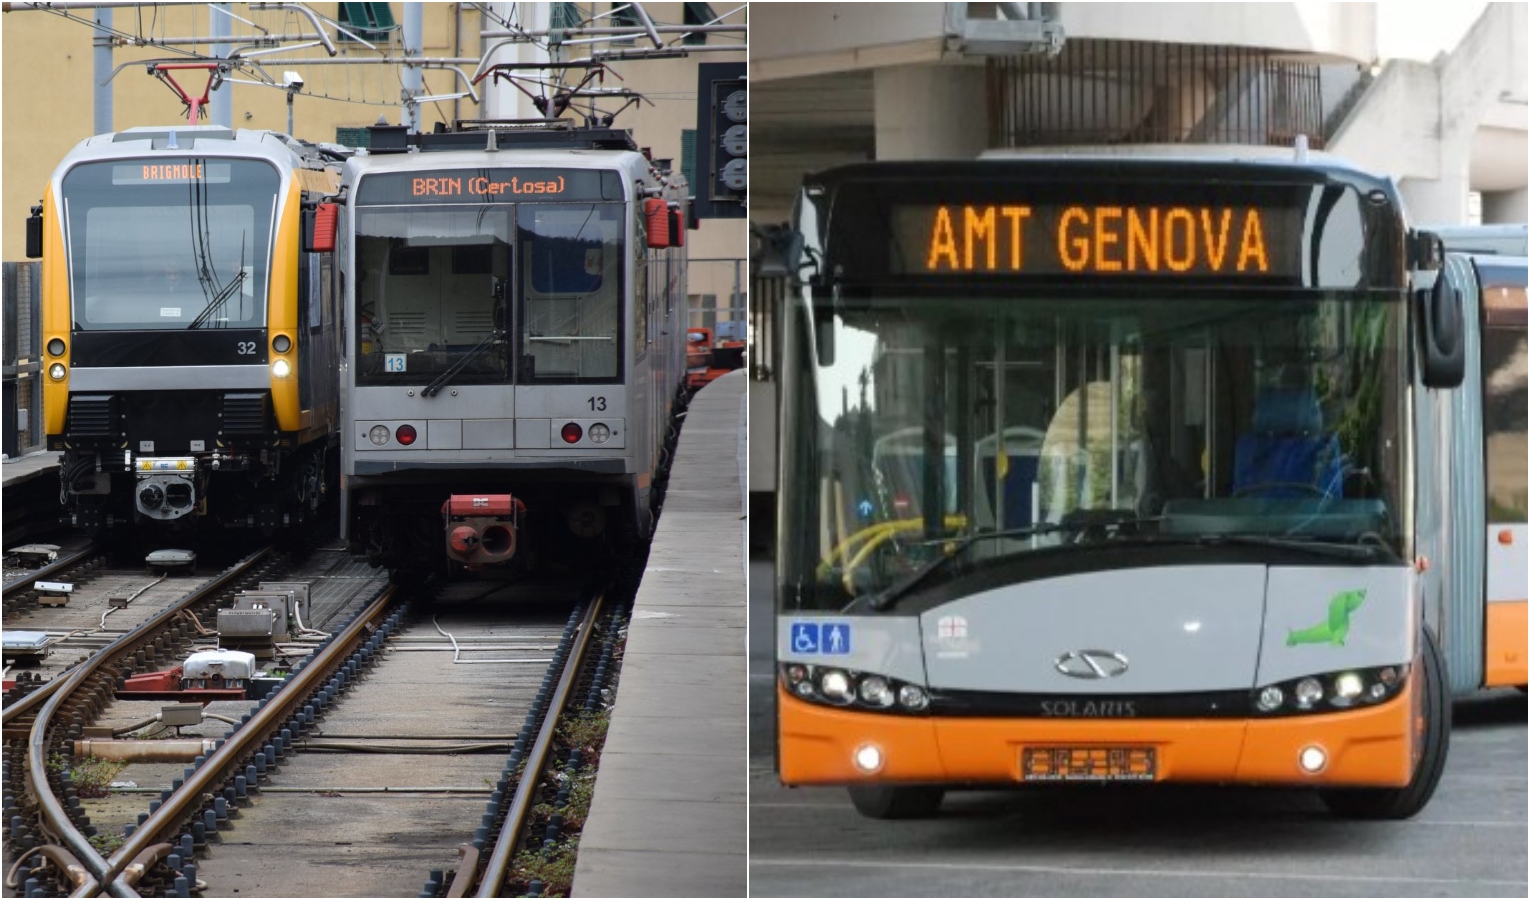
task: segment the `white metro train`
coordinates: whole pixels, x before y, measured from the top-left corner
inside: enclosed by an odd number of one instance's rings
[[[372,128],[370,147],[346,161],[338,242],[347,335],[342,377],[342,525],[354,551],[396,571],[424,573],[511,567],[547,555],[580,560],[628,557],[652,529],[655,488],[676,403],[684,399],[687,188],[682,177],[650,162],[624,130],[593,128],[459,131],[408,135],[400,126]]]

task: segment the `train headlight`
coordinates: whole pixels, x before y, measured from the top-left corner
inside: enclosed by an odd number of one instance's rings
[[[565,442],[570,444],[577,443],[581,438],[583,434],[582,428],[576,423],[570,422],[561,427],[561,437]]]
[[[53,356],[62,356],[65,351],[65,344],[63,340],[56,337],[48,341],[47,348],[47,352]]]
[[[396,434],[396,438],[399,443],[406,446],[413,444],[417,436],[417,431],[412,425],[405,424],[398,427]]]
[[[374,445],[381,446],[387,443],[390,437],[390,432],[387,426],[379,424],[372,427],[368,433],[368,438]]]
[[[1321,682],[1314,678],[1304,678],[1297,684],[1295,693],[1298,704],[1304,707],[1310,707],[1322,699],[1323,689]]]
[[[607,425],[596,423],[589,427],[588,436],[593,443],[602,444],[610,439],[610,431]]]
[[[291,347],[291,340],[286,334],[279,334],[273,339],[272,346],[277,353],[286,353]]]
[[[1277,710],[1283,704],[1285,697],[1284,693],[1280,687],[1272,685],[1264,688],[1258,693],[1257,706],[1261,711],[1270,712]]]
[[[285,359],[277,359],[272,365],[272,373],[275,378],[281,379],[285,379],[289,377],[291,373],[291,364]]]
[[[51,378],[56,381],[62,381],[65,377],[67,373],[66,367],[63,363],[55,362],[50,365],[48,371]]]

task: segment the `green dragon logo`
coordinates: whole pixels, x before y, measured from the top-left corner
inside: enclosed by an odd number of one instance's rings
[[[1336,646],[1343,646],[1349,630],[1351,616],[1362,604],[1366,595],[1366,590],[1351,590],[1338,593],[1329,602],[1327,620],[1308,628],[1290,631],[1286,639],[1286,647],[1301,644],[1321,644],[1326,643]]]

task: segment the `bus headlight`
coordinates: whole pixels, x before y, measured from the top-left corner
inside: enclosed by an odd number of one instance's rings
[[[852,702],[855,696],[855,688],[849,673],[836,669],[829,669],[822,674],[819,681],[819,688],[824,697],[833,702],[844,704]]]
[[[272,363],[272,375],[276,378],[281,379],[285,379],[289,377],[291,373],[291,364],[285,359],[278,359]]]
[[[791,662],[779,664],[778,675],[785,690],[802,700],[833,706],[874,712],[914,714],[924,713],[929,707],[929,696],[924,687],[879,674]]]
[[[1409,668],[1406,664],[1362,669],[1353,669],[1307,676],[1256,688],[1250,698],[1252,710],[1256,714],[1268,716],[1317,713],[1379,704],[1397,696],[1406,684]]]
[[[861,701],[869,706],[885,708],[893,705],[895,701],[893,692],[885,678],[878,675],[868,675],[862,677],[859,683],[858,694]]]
[[[67,373],[66,367],[63,363],[55,362],[50,365],[48,371],[51,378],[56,381],[62,381],[65,377]]]

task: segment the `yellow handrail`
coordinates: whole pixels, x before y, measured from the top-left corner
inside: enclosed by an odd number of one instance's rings
[[[852,593],[851,584],[853,573],[880,544],[900,533],[917,531],[925,525],[922,517],[877,523],[859,530],[848,537],[830,551],[819,564],[819,578],[827,576],[837,557],[843,556],[847,557],[842,579],[847,593]],[[944,521],[945,526],[950,529],[964,529],[967,525],[967,516],[960,514],[946,514]],[[864,540],[865,545],[853,556],[849,557],[850,548]]]

